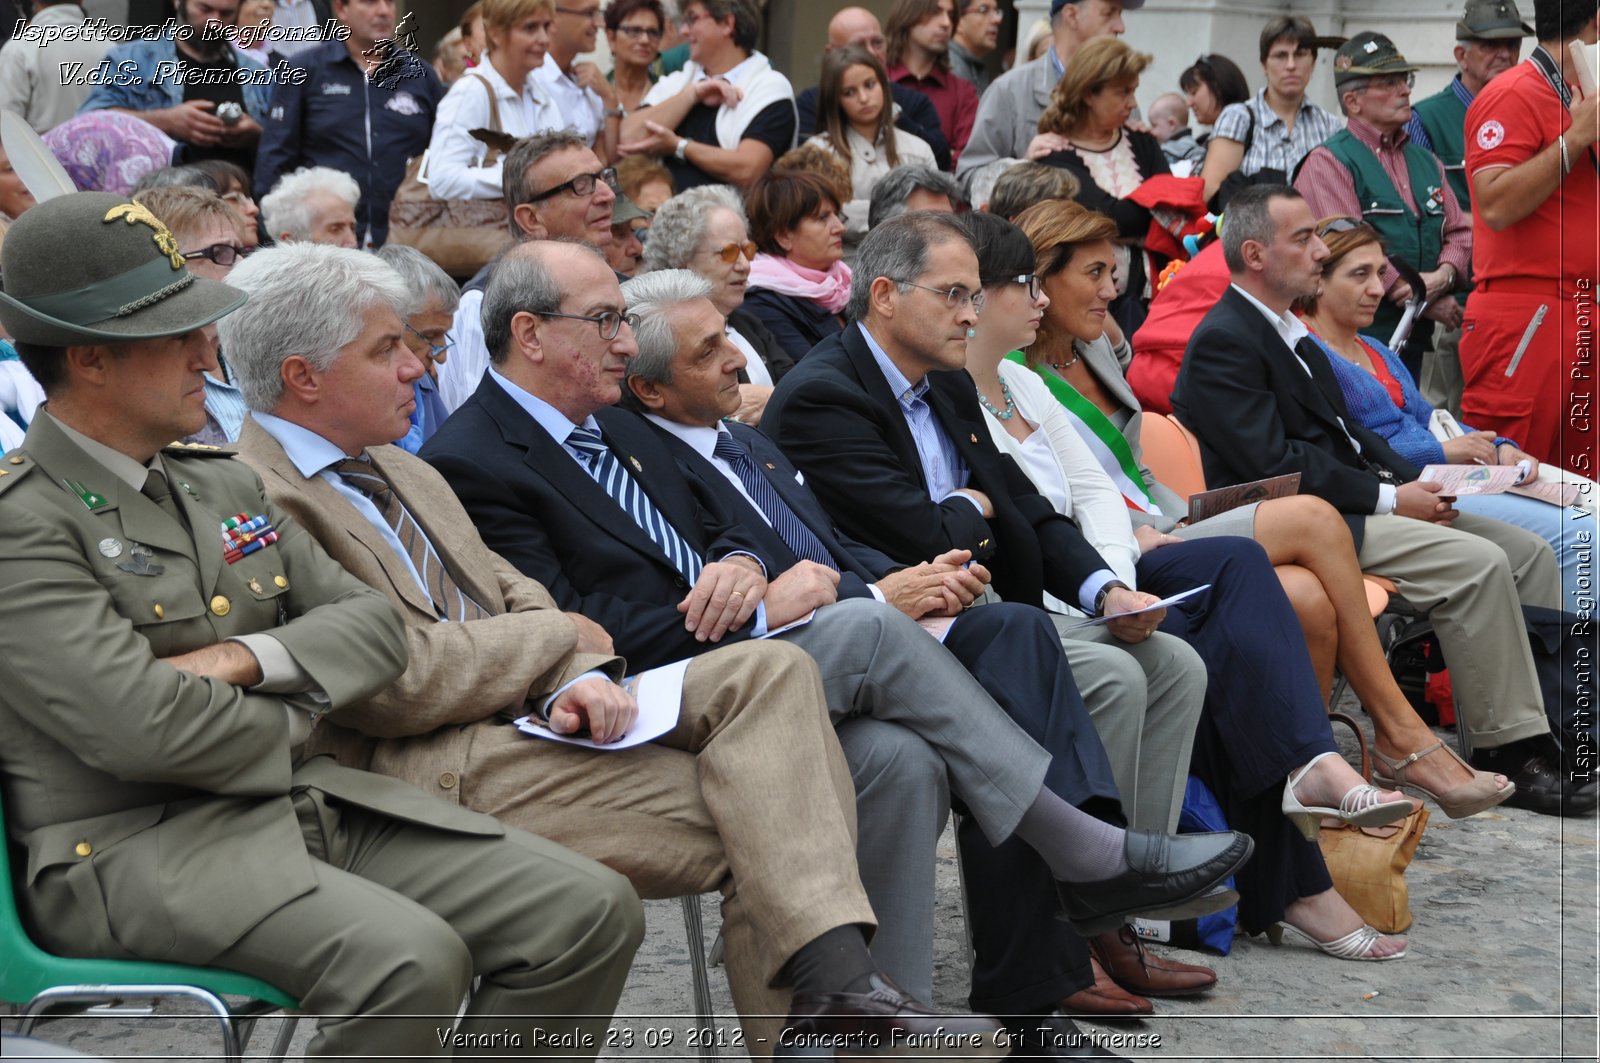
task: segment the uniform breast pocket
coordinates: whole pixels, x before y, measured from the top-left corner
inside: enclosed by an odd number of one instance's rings
[[[270,545],[229,565],[217,587],[218,595],[230,599],[230,610],[238,609],[242,614],[234,619],[247,625],[244,630],[282,625],[288,621],[287,610],[290,581],[276,549]]]
[[[143,575],[118,573],[115,577],[101,579],[112,599],[117,613],[131,621],[137,631],[149,641],[156,656],[167,656],[192,648],[195,644],[194,623],[204,616],[207,609],[191,572],[187,578],[180,575]]]

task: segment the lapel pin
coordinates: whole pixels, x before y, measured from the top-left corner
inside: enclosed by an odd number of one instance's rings
[[[972,444],[976,444],[978,441],[976,434],[970,434],[969,439]]]
[[[775,464],[771,463],[765,463],[765,467],[770,470],[775,470]]]
[[[642,466],[638,459],[635,457],[630,456],[629,460],[636,472],[642,472]]]

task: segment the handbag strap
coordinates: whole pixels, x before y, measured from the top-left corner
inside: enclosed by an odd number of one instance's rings
[[[1360,772],[1362,777],[1367,783],[1371,783],[1372,777],[1371,756],[1367,737],[1355,719],[1345,713],[1336,711],[1329,711],[1329,722],[1340,722],[1347,726],[1356,737],[1360,751]]]
[[[492,86],[483,76],[469,71],[465,75],[475,79],[482,85],[488,98],[490,113],[490,130],[494,132],[504,132],[501,123],[498,101]],[[485,167],[492,166],[498,159],[500,154],[498,150],[492,146],[487,148],[484,158],[479,165]]]

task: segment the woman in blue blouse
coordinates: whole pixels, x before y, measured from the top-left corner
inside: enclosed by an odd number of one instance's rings
[[[1526,460],[1534,472],[1539,464],[1512,441],[1465,427],[1465,434],[1442,442],[1429,431],[1434,409],[1423,399],[1409,371],[1386,345],[1357,331],[1369,327],[1383,296],[1388,268],[1381,238],[1371,226],[1356,219],[1337,217],[1321,220],[1317,231],[1331,252],[1323,267],[1323,285],[1319,296],[1301,303],[1301,315],[1328,357],[1351,415],[1381,435],[1399,454],[1420,468],[1430,464],[1514,465]],[[1581,570],[1589,566],[1595,541],[1595,519],[1583,510],[1565,508],[1532,498],[1506,493],[1457,497],[1456,509],[1514,524],[1539,534],[1551,544],[1561,568],[1567,610],[1577,612],[1577,600],[1592,577]]]

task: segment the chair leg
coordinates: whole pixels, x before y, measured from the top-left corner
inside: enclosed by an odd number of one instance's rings
[[[277,1063],[283,1063],[289,1050],[299,1019],[299,1015],[291,1012],[284,1012],[278,1035],[275,1041],[269,1058]]]
[[[699,895],[687,895],[681,898],[693,980],[693,991],[698,1025],[702,1034],[701,1043],[700,1060],[714,1060],[717,1055],[714,1020],[708,971],[706,962],[702,913]]]

